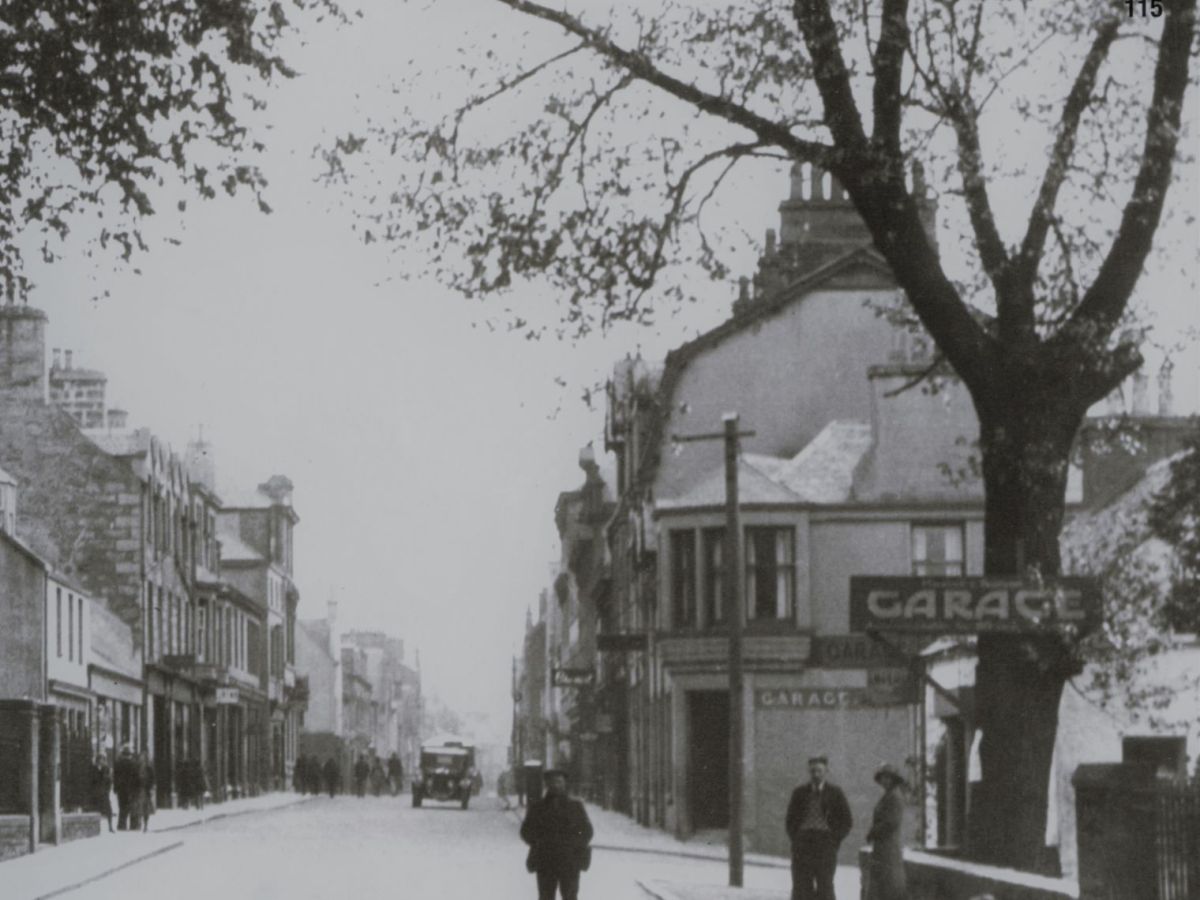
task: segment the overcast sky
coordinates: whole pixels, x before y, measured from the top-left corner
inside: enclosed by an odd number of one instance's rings
[[[602,449],[602,409],[588,410],[579,397],[627,351],[657,356],[725,316],[733,285],[703,286],[700,303],[650,329],[625,329],[584,342],[532,341],[486,325],[488,309],[419,280],[421,259],[358,243],[342,196],[318,183],[313,147],[396,104],[396,83],[408,102],[435,104],[436,84],[404,81],[409,58],[427,68],[465,48],[509,47],[528,26],[520,17],[477,0],[416,4],[364,1],[365,18],[346,28],[313,28],[290,58],[302,76],[271,91],[265,164],[273,215],[261,216],[247,198],[190,204],[185,216],[163,215],[148,228],[152,235],[181,237],[178,247],[159,240],[137,262],[142,274],[68,261],[36,269],[33,303],[49,312],[49,346],[75,349],[76,364],[99,368],[109,376],[109,399],[181,450],[201,425],[215,447],[220,483],[249,488],[280,472],[295,482],[297,576],[303,619],[323,616],[328,599],[337,598],[345,627],[381,628],[404,638],[410,654],[418,647],[429,686],[459,711],[487,710],[502,737],[507,729],[509,663],[522,635],[525,608],[534,607],[558,552],[552,514],[557,493],[579,485],[578,450],[590,440]],[[786,172],[769,169],[739,183],[719,208],[754,236],[777,224],[776,208],[787,192]],[[1196,305],[1177,276],[1165,277],[1148,293],[1159,312],[1160,338],[1197,326]],[[1200,372],[1194,348],[1177,360],[1179,402],[1189,409],[1199,408]],[[731,257],[735,274],[752,274],[754,254],[746,249]],[[546,302],[534,289],[525,299],[532,307]],[[167,193],[157,206],[173,210],[175,195]],[[1175,267],[1196,270],[1194,252]],[[92,303],[97,287],[111,297]]]

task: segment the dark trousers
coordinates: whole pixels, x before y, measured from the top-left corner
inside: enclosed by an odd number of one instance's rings
[[[793,885],[792,900],[836,900],[833,883],[837,864],[837,844],[829,833],[817,831],[802,831],[793,844],[792,851],[792,875]]]
[[[580,871],[575,868],[557,868],[541,869],[537,871],[538,900],[555,900],[556,890],[560,893],[562,900],[577,900],[580,880]]]
[[[136,811],[133,810],[133,802],[132,798],[122,795],[118,795],[118,830],[127,830],[130,826],[130,819],[133,819],[132,826],[135,830],[140,824],[137,819]]]

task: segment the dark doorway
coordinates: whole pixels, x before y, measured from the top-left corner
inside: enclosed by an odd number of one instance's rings
[[[730,738],[729,693],[718,691],[688,692],[687,774],[689,811],[693,830],[729,827],[729,744]]]
[[[173,757],[172,751],[169,700],[165,696],[152,695],[153,732],[153,763],[156,786],[156,804],[165,808],[169,807],[172,793]]]

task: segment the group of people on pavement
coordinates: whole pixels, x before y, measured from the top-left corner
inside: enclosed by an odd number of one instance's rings
[[[784,821],[792,851],[792,900],[836,900],[834,886],[838,849],[852,828],[853,820],[849,805],[842,790],[828,780],[828,758],[816,755],[808,760],[809,782],[794,789]],[[894,766],[887,764],[877,770],[874,779],[884,791],[876,806],[867,839],[872,845],[872,854],[863,896],[868,900],[906,900],[907,894],[901,842],[901,831],[905,802],[902,791],[908,786],[905,778]]]
[[[338,763],[331,757],[327,758],[323,765],[316,756],[302,754],[297,758],[293,772],[293,787],[298,793],[318,795],[326,791],[331,798],[341,790],[341,778]]]
[[[209,788],[207,777],[202,763],[198,758],[186,756],[177,761],[175,773],[180,803],[183,808],[194,806],[202,811]]]
[[[839,847],[852,830],[853,817],[843,790],[828,780],[829,760],[823,755],[808,759],[809,781],[794,790],[787,809],[784,825],[792,847],[792,900],[835,900],[834,881]],[[593,830],[583,803],[568,796],[566,772],[553,768],[544,773],[545,795],[530,802],[519,835],[529,847],[525,868],[537,877],[538,900],[578,900],[580,873],[589,869]],[[901,838],[907,781],[890,763],[879,768],[873,778],[884,792],[875,808],[867,840],[873,847],[862,896],[868,900],[907,900]]]
[[[386,792],[394,796],[403,790],[403,768],[397,753],[392,753],[385,764],[372,752],[369,761],[366,755],[360,755],[350,769],[356,795],[364,798],[369,783],[373,795],[378,796]],[[343,790],[340,767],[333,757],[327,758],[323,764],[317,756],[302,754],[297,758],[293,772],[293,788],[301,794],[319,794],[325,791],[331,798]]]
[[[150,817],[155,810],[155,776],[154,769],[145,750],[135,756],[131,747],[125,746],[110,771],[106,754],[98,754],[92,767],[91,778],[91,790],[94,808],[106,820],[109,832],[113,831],[113,813],[111,795],[116,794],[118,810],[117,830],[147,831]]]
[[[365,798],[368,784],[374,796],[381,796],[385,791],[394,796],[402,791],[403,783],[403,772],[401,762],[397,754],[393,752],[388,759],[385,767],[379,757],[372,752],[369,759],[366,755],[359,755],[352,768],[356,796]]]

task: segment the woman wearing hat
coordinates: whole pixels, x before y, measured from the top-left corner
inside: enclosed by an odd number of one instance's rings
[[[906,900],[907,896],[905,873],[901,846],[901,835],[905,802],[902,792],[907,782],[894,766],[886,763],[875,774],[874,779],[885,791],[875,807],[871,828],[866,839],[873,844],[869,874],[867,900]]]

